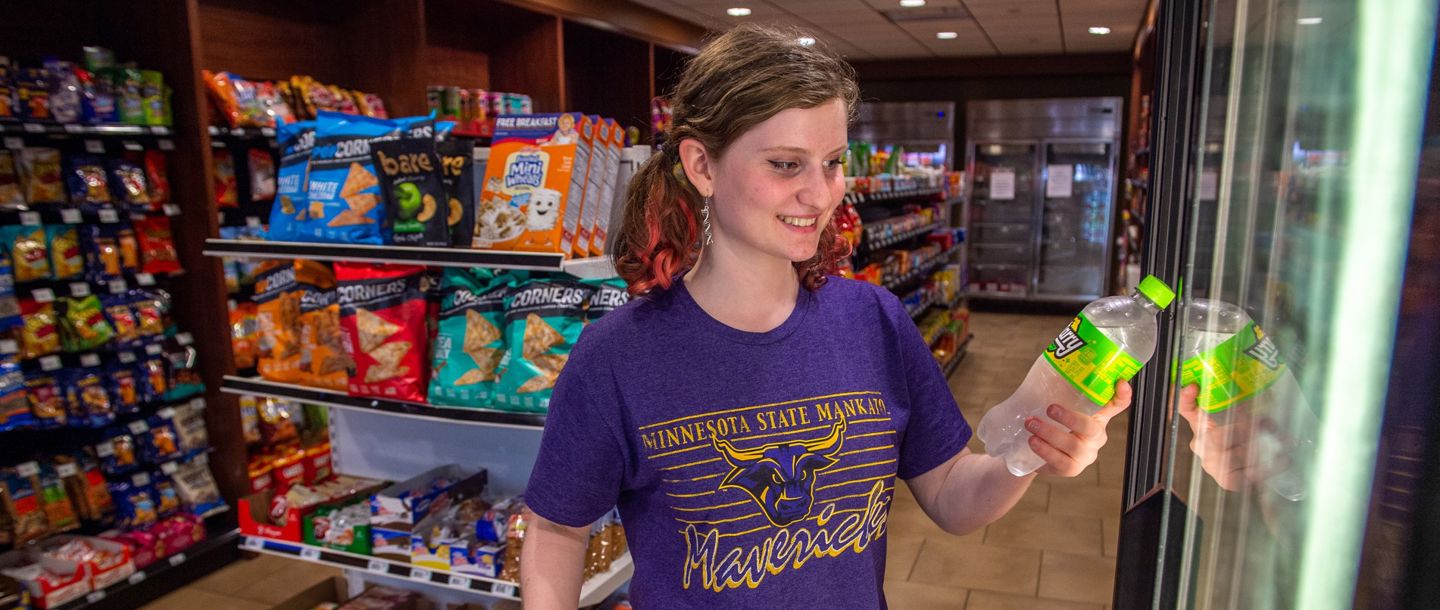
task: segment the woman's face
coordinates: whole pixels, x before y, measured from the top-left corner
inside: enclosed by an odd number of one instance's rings
[[[843,101],[835,100],[814,108],[784,110],[740,136],[713,165],[714,204],[710,215],[716,242],[736,251],[749,251],[794,262],[806,261],[816,254],[821,230],[826,227],[846,192],[842,162],[847,143],[847,114]]]

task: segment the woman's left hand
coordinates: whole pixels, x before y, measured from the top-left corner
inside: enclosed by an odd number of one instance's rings
[[[1032,434],[1029,440],[1030,448],[1047,463],[1038,472],[1064,477],[1075,477],[1096,460],[1099,451],[1107,441],[1106,428],[1110,420],[1130,406],[1132,394],[1131,386],[1124,380],[1116,384],[1114,397],[1093,416],[1051,404],[1046,410],[1049,419],[1031,416],[1026,421],[1026,428]]]

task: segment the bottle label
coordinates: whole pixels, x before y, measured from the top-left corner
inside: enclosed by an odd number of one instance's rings
[[[1216,413],[1265,390],[1285,372],[1286,367],[1275,344],[1258,325],[1251,321],[1247,326],[1230,338],[1211,349],[1186,360],[1181,364],[1181,385],[1199,384],[1197,405],[1208,413]]]
[[[1129,380],[1141,367],[1141,363],[1123,350],[1080,314],[1075,317],[1045,350],[1044,357],[1055,368],[1057,372],[1097,405],[1104,405],[1113,397],[1115,384],[1120,380]]]

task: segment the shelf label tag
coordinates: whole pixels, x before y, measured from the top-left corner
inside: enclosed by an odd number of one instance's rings
[[[174,462],[167,462],[162,464],[160,468],[162,472],[167,475],[173,475],[178,469],[178,465]]]
[[[152,482],[148,473],[141,472],[136,474],[132,478],[132,482],[135,486],[140,487],[147,486]]]
[[[177,413],[175,407],[168,407],[158,410],[157,415],[163,419],[174,419]]]
[[[21,224],[28,226],[37,226],[42,223],[40,213],[31,211],[32,212],[23,212],[20,214]]]
[[[140,286],[153,286],[155,283],[154,275],[149,273],[140,273],[135,275],[135,279]]]
[[[388,573],[388,564],[381,560],[373,559],[368,562],[367,568],[369,571],[381,573]]]
[[[130,576],[127,581],[131,585],[137,585],[140,583],[145,581],[148,575],[143,571],[138,571]]]
[[[193,336],[188,332],[183,332],[176,335],[176,341],[182,346],[188,346],[194,343]]]
[[[59,477],[70,477],[78,474],[78,470],[75,464],[71,463],[65,463],[56,465],[56,472]]]
[[[145,150],[138,142],[127,140],[122,142],[122,146],[125,150],[130,151],[136,151],[136,152]]]
[[[68,285],[72,297],[83,297],[90,296],[91,293],[89,284],[85,282],[75,282]]]
[[[106,598],[106,592],[103,590],[88,593],[85,598],[88,603],[92,604],[100,602]]]
[[[61,359],[55,355],[51,355],[40,358],[40,365],[42,370],[47,372],[57,370],[62,367]]]
[[[315,562],[320,561],[321,555],[320,550],[312,547],[305,547],[300,550],[300,557],[305,560]]]
[[[163,352],[163,348],[158,344],[150,344],[145,347],[146,354],[151,355],[158,355]]]
[[[166,216],[174,217],[180,215],[180,207],[175,204],[164,204],[163,209]]]
[[[87,139],[84,145],[87,152],[93,154],[105,154],[105,148],[102,141],[93,139]]]
[[[64,124],[62,127],[65,132],[70,133],[79,133],[83,132],[83,128],[77,124]]]
[[[262,226],[260,218],[255,216],[249,216],[245,219],[247,227],[251,228],[258,229],[262,228]]]
[[[7,149],[17,150],[23,148],[23,140],[18,137],[6,137],[4,140],[4,147]]]
[[[45,129],[43,125],[34,123],[24,123],[24,131],[31,133],[44,133]]]
[[[101,223],[113,224],[119,222],[119,217],[116,210],[107,208],[99,210],[99,219]]]
[[[515,589],[513,585],[501,583],[494,583],[491,588],[492,593],[498,596],[511,597],[515,597]]]
[[[451,587],[463,588],[467,589],[470,588],[471,582],[471,578],[456,574],[451,574],[448,578],[448,582]]]
[[[39,288],[32,291],[32,297],[36,302],[43,303],[53,302],[55,298],[54,290],[50,288]]]
[[[263,550],[264,546],[264,540],[257,537],[246,537],[244,547],[251,550]]]
[[[112,443],[107,441],[95,446],[96,455],[101,458],[114,456],[114,448]]]
[[[100,358],[98,354],[92,353],[81,354],[80,361],[82,367],[95,367],[100,365]]]
[[[15,466],[15,470],[16,474],[22,477],[33,477],[39,474],[38,462],[32,461]]]
[[[13,354],[18,353],[18,341],[11,339],[6,339],[4,340],[0,340],[0,354]]]
[[[143,420],[137,420],[130,423],[128,427],[133,434],[142,434],[150,430],[149,429],[148,424]]]
[[[168,560],[169,564],[173,567],[178,566],[186,561],[187,557],[184,553],[177,553],[171,556]]]
[[[78,224],[82,222],[82,217],[81,212],[77,209],[67,208],[61,210],[61,217],[63,222],[67,224]]]
[[[163,151],[172,151],[175,149],[174,142],[168,139],[162,139],[158,141],[159,149]]]
[[[115,294],[124,293],[128,288],[127,283],[122,279],[115,279],[108,282],[108,289],[111,294]]]
[[[134,363],[137,359],[133,352],[127,351],[122,351],[117,353],[117,357],[120,362],[127,364]]]
[[[412,568],[410,572],[410,579],[418,581],[429,582],[431,579],[431,571],[419,568]]]

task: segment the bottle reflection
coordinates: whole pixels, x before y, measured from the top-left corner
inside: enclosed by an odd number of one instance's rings
[[[1189,448],[1205,472],[1224,490],[1236,492],[1267,489],[1292,502],[1306,497],[1305,472],[1312,459],[1317,419],[1274,339],[1260,328],[1243,309],[1227,302],[1195,298],[1186,304],[1178,411],[1194,434]]]

